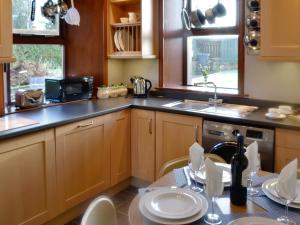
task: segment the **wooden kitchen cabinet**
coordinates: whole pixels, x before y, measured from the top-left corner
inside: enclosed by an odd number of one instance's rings
[[[60,209],[63,211],[74,206],[87,199],[94,196],[109,187],[110,183],[110,165],[109,132],[109,128],[104,116],[101,116],[63,126],[56,128],[56,141],[57,163],[57,181]]]
[[[291,60],[300,60],[300,0],[261,0],[261,49],[260,54],[262,58],[284,60],[288,61]]]
[[[153,111],[142,110],[136,109],[131,110],[131,150],[132,172],[132,176],[151,183],[155,180],[155,112]]]
[[[111,180],[111,185],[113,186],[125,180],[131,176],[131,161],[130,138],[130,110],[125,110],[118,112],[109,114],[105,116],[105,119],[109,125],[110,150],[111,159],[110,164],[111,162],[111,174],[110,172]]]
[[[0,224],[13,225],[21,224],[23,225],[42,224],[47,221],[56,214],[56,184],[55,161],[55,151],[54,130],[48,130],[11,139],[0,141]]]
[[[188,150],[191,145],[197,140],[200,145],[202,142],[202,118],[196,117],[173,114],[167,113],[157,112],[156,115],[156,177],[161,169],[161,168],[164,163],[170,160],[187,155],[189,154]]]
[[[12,34],[12,1],[10,0],[1,0],[0,3],[0,63],[5,63],[12,62],[15,60],[12,56],[12,45],[13,41]]]
[[[299,162],[300,160],[300,131],[291,130],[285,129],[276,129],[275,154],[275,170],[276,172],[280,172],[283,167],[291,161],[297,157]],[[300,167],[299,163],[298,166]]]

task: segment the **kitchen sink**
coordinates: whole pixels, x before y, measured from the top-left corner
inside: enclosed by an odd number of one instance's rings
[[[172,102],[161,106],[165,107],[184,110],[184,111],[195,112],[199,112],[209,114],[218,115],[222,115],[232,117],[245,117],[251,113],[252,112],[258,109],[258,107],[254,106],[241,105],[224,103],[215,105],[205,101],[201,101],[191,100],[186,99],[180,101]]]

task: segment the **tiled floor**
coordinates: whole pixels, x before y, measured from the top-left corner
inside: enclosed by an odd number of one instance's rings
[[[138,189],[132,186],[131,186],[126,189],[120,192],[114,196],[112,198],[113,201],[117,210],[117,214],[118,224],[127,225],[129,225],[128,220],[128,211],[130,203],[137,193],[138,191]],[[68,223],[65,225],[80,225],[81,219],[81,217],[79,217]]]

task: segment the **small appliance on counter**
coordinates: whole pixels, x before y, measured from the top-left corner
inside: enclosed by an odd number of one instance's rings
[[[81,77],[70,77],[62,79],[45,79],[45,92],[46,100],[53,102],[63,102],[74,101],[78,100],[89,99],[92,97],[93,89],[93,77],[91,76],[83,76]]]
[[[28,108],[41,106],[44,102],[44,94],[41,88],[36,90],[18,90],[15,94],[15,107],[23,109],[24,108]]]
[[[151,89],[152,85],[151,81],[143,78],[144,77],[132,77],[130,80],[133,86],[133,89],[134,97],[145,98],[147,97]]]

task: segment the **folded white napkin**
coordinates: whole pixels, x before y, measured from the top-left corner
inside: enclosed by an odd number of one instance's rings
[[[259,169],[260,165],[258,154],[258,144],[256,141],[252,143],[246,148],[245,156],[247,157],[248,161],[248,166],[247,170],[249,170],[249,172],[255,172]]]
[[[282,169],[278,178],[277,189],[279,197],[280,196],[288,200],[292,200],[296,197],[297,181],[297,167],[298,161],[299,160],[295,159],[287,165]]]
[[[218,197],[222,195],[224,187],[223,184],[222,180],[223,174],[223,169],[220,167],[219,167],[208,158],[205,161],[206,178],[205,183],[206,187],[205,188],[207,193],[209,197]]]
[[[204,148],[196,142],[189,148],[189,154],[192,166],[192,169],[195,171],[199,170],[201,166],[204,162],[203,163]]]

